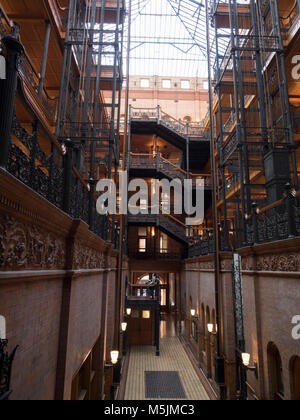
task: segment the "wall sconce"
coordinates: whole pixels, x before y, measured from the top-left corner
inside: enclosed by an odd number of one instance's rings
[[[123,322],[121,325],[122,332],[126,332],[128,324],[126,323],[128,322]]]
[[[217,325],[211,324],[207,324],[207,328],[209,333],[213,335],[216,335],[217,333]]]
[[[250,361],[251,357],[249,353],[242,353],[242,359],[243,365],[246,369],[255,373],[256,378],[258,378],[258,365],[256,361],[254,362],[254,366],[250,366]]]
[[[196,310],[195,309],[191,309],[191,316],[194,317],[195,317],[196,313]]]
[[[111,350],[111,362],[114,366],[115,365],[118,363],[119,357],[119,351],[117,351],[113,350],[112,352]]]
[[[64,157],[67,153],[67,147],[65,143],[62,143],[61,146],[61,151]]]
[[[131,315],[132,311],[132,309],[130,308],[128,308],[126,309],[126,313],[129,317]]]
[[[207,327],[209,333],[213,333],[214,328],[213,324],[208,324]]]

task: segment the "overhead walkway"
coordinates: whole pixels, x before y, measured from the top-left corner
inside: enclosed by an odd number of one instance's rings
[[[189,144],[191,164],[196,163],[196,167],[203,168],[209,159],[210,149],[209,133],[207,130],[202,124],[194,123],[185,123],[187,122],[177,120],[173,117],[162,111],[160,105],[156,108],[130,108],[130,120],[131,134],[150,135],[155,134],[186,153],[187,147],[187,141]]]

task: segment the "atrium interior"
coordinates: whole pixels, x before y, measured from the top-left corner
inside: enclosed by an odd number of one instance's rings
[[[300,400],[300,0],[0,0],[0,400],[9,400],[204,401],[227,400]]]

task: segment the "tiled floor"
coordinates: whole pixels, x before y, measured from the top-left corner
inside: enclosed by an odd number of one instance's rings
[[[176,335],[174,325],[171,321],[162,321],[161,332],[161,354],[159,358],[155,354],[155,348],[150,346],[134,346],[131,350],[125,396],[125,400],[147,400],[145,397],[145,371],[174,371],[178,372],[188,400],[208,400],[209,398],[184,349],[179,339]]]

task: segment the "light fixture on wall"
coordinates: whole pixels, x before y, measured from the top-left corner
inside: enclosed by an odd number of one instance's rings
[[[213,324],[208,324],[207,327],[209,333],[213,333],[214,328]]]
[[[127,321],[126,323],[125,321],[121,323],[121,328],[122,332],[126,332],[128,324],[127,325]]]
[[[256,361],[254,361],[254,366],[250,366],[251,355],[248,353],[242,353],[242,359],[243,365],[246,369],[255,373],[256,378],[258,378],[258,365]]]
[[[128,308],[126,309],[126,313],[129,317],[131,315],[132,311],[132,309],[130,308]]]
[[[191,309],[191,316],[194,317],[195,317],[196,313],[196,310],[195,309]]]
[[[207,325],[207,329],[209,333],[213,335],[217,334],[217,325],[215,325],[210,323],[208,324]]]
[[[114,350],[110,352],[111,356],[111,362],[114,366],[115,365],[118,363],[119,357],[119,351],[115,350]]]

